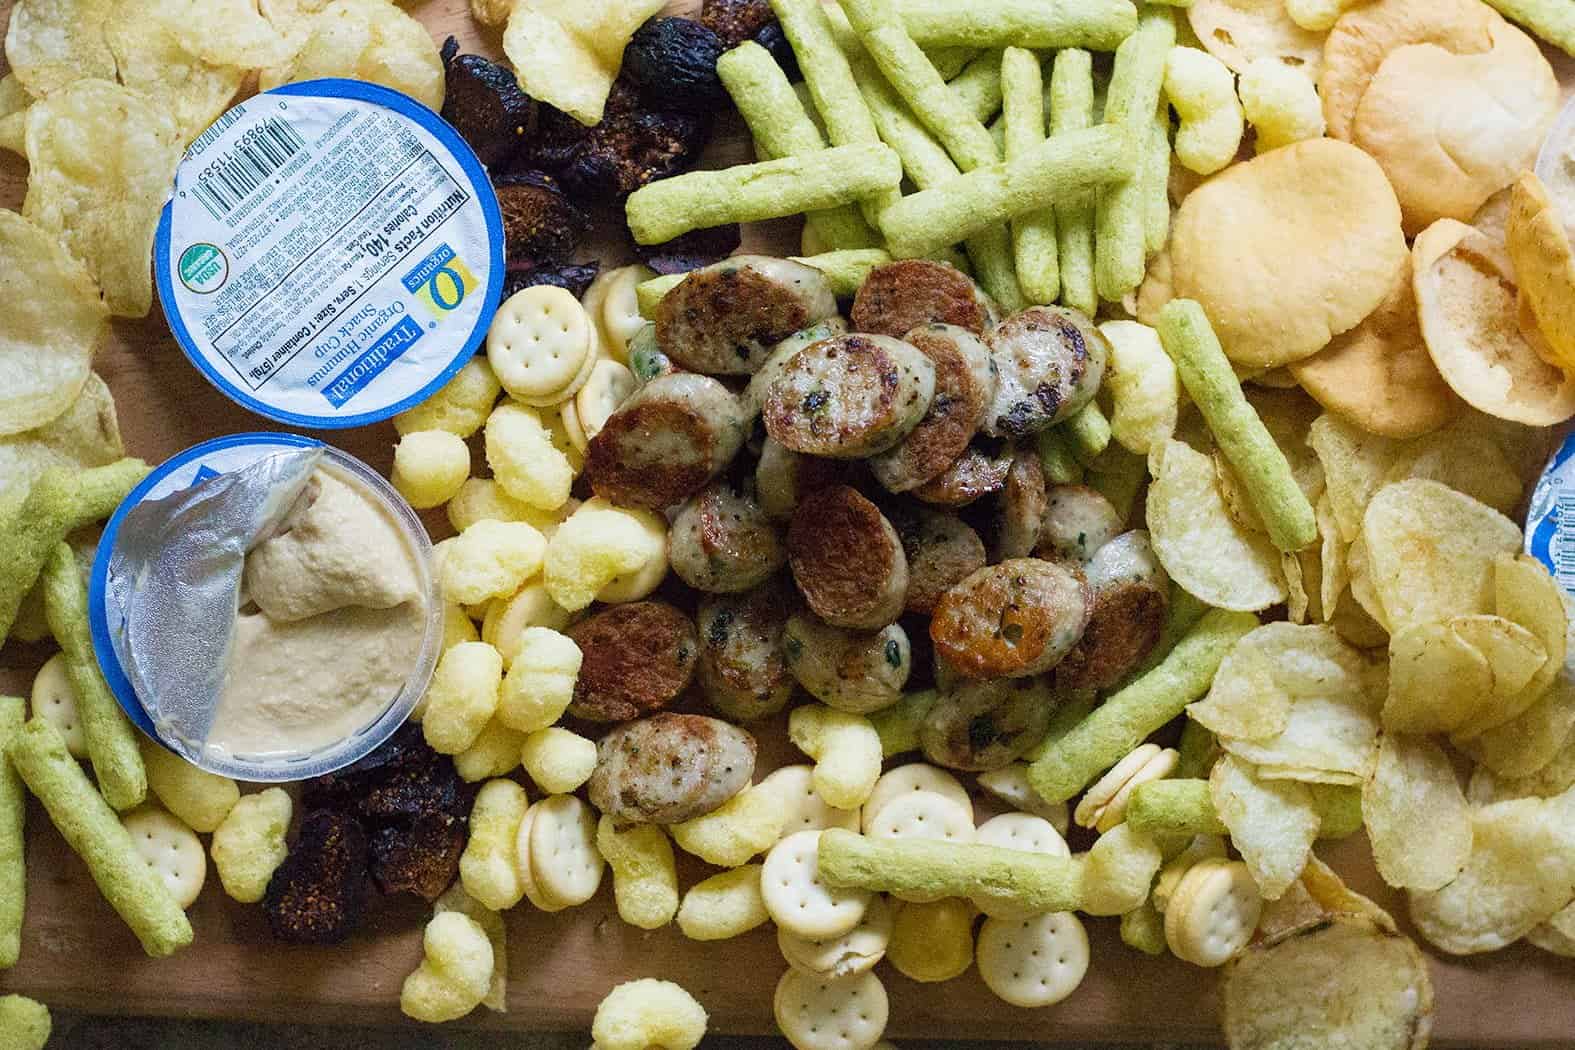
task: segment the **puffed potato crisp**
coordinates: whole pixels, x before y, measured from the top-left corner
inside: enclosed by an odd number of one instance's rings
[[[1227,169],[1191,193],[1177,210],[1170,248],[1174,295],[1202,303],[1231,362],[1246,369],[1265,370],[1306,358],[1323,349],[1332,338],[1355,327],[1388,297],[1406,252],[1398,202],[1380,166],[1360,149],[1328,139],[1312,139],[1279,149]]]
[[[1483,412],[1507,420],[1535,426],[1551,426],[1575,415],[1575,377],[1546,362],[1552,352],[1538,352],[1541,333],[1522,329],[1515,273],[1507,250],[1476,229],[1451,219],[1441,219],[1418,236],[1413,247],[1414,283],[1422,331],[1429,353],[1442,376],[1464,401]]]
[[[151,254],[159,215],[183,148],[179,129],[168,111],[139,94],[110,81],[84,79],[35,102],[27,111],[26,147],[30,168],[23,214],[42,229],[55,235],[84,263],[97,282],[111,313],[123,317],[144,317],[152,303]]]
[[[18,434],[47,424],[70,408],[88,381],[93,353],[108,332],[108,315],[89,272],[52,235],[16,213],[0,209],[0,300],[7,305],[0,312],[0,435]]]
[[[1316,82],[1322,57],[1322,35],[1299,27],[1290,17],[1282,0],[1195,0],[1186,12],[1192,28],[1205,48],[1238,74],[1258,58],[1272,58],[1305,72]]]
[[[1505,231],[1506,243],[1521,290],[1530,307],[1551,356],[1551,364],[1575,370],[1575,256],[1560,210],[1548,195],[1546,187],[1534,173],[1523,172],[1513,188]]]

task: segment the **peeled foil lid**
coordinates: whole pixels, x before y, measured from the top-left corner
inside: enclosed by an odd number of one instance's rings
[[[324,456],[321,447],[270,454],[239,470],[214,477],[159,499],[144,500],[127,512],[108,566],[105,591],[122,612],[121,628],[111,635],[114,651],[160,735],[200,753],[209,733],[223,689],[230,647],[241,599],[241,586],[246,554],[283,521]]]

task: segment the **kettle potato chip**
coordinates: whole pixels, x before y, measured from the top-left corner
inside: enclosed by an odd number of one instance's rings
[[[1521,331],[1514,273],[1507,250],[1472,227],[1446,217],[1420,233],[1413,248],[1414,280],[1422,331],[1429,353],[1442,376],[1463,400],[1484,413],[1533,426],[1549,426],[1575,415],[1575,378],[1549,364]]]
[[[18,0],[12,9],[5,41],[5,54],[14,74],[30,95],[40,97],[83,79],[115,79],[116,61],[105,39],[105,25],[116,6],[115,0]]]
[[[289,82],[326,77],[347,77],[376,83],[401,91],[437,111],[443,105],[445,75],[437,47],[422,24],[386,0],[334,0],[309,20],[304,42],[292,57],[263,70],[258,81],[263,91]]]
[[[27,150],[30,168],[23,214],[42,229],[55,235],[84,263],[98,283],[111,314],[141,318],[151,310],[151,252],[160,212],[183,148],[174,117],[139,94],[109,81],[85,79],[36,102],[28,109]]]
[[[1486,655],[1448,621],[1433,621],[1409,625],[1396,632],[1390,639],[1390,688],[1381,716],[1385,728],[1393,732],[1422,734],[1449,731],[1468,722],[1493,696],[1493,670]]]
[[[14,212],[0,210],[0,300],[8,304],[0,314],[0,436],[22,433],[47,424],[67,410],[80,394],[90,375],[92,356],[108,331],[108,315],[88,270],[48,233]]]
[[[1509,519],[1481,503],[1436,481],[1413,479],[1384,487],[1373,498],[1364,514],[1362,535],[1373,587],[1392,629],[1454,616],[1490,612],[1494,606],[1494,558],[1520,549],[1521,530]]]
[[[1377,866],[1386,883],[1397,888],[1436,890],[1454,880],[1465,867],[1472,848],[1471,812],[1447,754],[1428,738],[1386,734],[1381,741],[1374,771],[1364,784],[1362,805],[1364,820]]]
[[[120,83],[166,105],[174,115],[183,144],[189,142],[228,109],[240,87],[246,71],[239,66],[221,66],[208,63],[185,49],[157,17],[163,0],[120,0],[106,24],[106,40],[114,57]]]
[[[124,454],[113,397],[104,381],[95,373],[89,375],[78,397],[59,417],[36,429],[0,439],[0,517],[6,508],[21,502],[35,479],[50,467],[87,467],[104,466],[119,460]]]
[[[503,46],[527,94],[563,111],[589,127],[600,122],[606,99],[621,65],[623,50],[637,28],[664,7],[664,0],[520,0],[515,4],[503,36]]]
[[[1211,458],[1173,439],[1160,446],[1158,473],[1148,493],[1148,522],[1156,554],[1174,581],[1211,606],[1240,611],[1258,611],[1285,599],[1286,593],[1278,553],[1265,535],[1245,530],[1230,517],[1219,488]]]
[[[1252,765],[1227,754],[1216,763],[1209,777],[1210,796],[1222,822],[1228,827],[1233,841],[1266,900],[1277,900],[1296,881],[1307,861],[1321,822],[1309,785],[1295,781],[1262,779]]]
[[[1372,918],[1338,915],[1293,927],[1286,935],[1258,941],[1228,966],[1222,989],[1225,1031],[1232,1050],[1285,1050],[1298,1046],[1362,1048],[1366,1050],[1421,1050],[1428,1045],[1432,1025],[1433,993],[1426,961],[1413,942]]]

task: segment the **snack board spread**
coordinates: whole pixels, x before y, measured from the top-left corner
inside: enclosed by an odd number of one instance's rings
[[[708,4],[699,24],[611,3],[593,26],[544,4],[476,8],[518,52],[603,72],[520,84],[481,57],[445,55],[448,91],[432,94],[413,34],[389,31],[348,57],[317,47],[336,21],[393,18],[340,0],[303,32],[279,9],[254,12],[252,47],[277,36],[277,82],[322,74],[378,77],[387,53],[412,52],[391,85],[433,101],[488,161],[503,209],[511,278],[486,353],[398,423],[393,482],[415,507],[445,507],[456,537],[438,545],[448,643],[414,727],[349,770],[234,806],[234,826],[192,799],[234,798],[234,784],[128,761],[66,601],[72,551],[56,541],[104,515],[145,468],[125,462],[95,387],[59,411],[83,358],[54,361],[17,405],[19,576],[1,587],[20,638],[53,631],[66,652],[66,687],[41,672],[28,731],[90,759],[103,797],[133,805],[140,774],[168,810],[128,813],[125,825],[183,857],[208,827],[223,888],[262,905],[280,942],[350,942],[377,889],[438,901],[401,1005],[430,1021],[506,1004],[503,908],[576,908],[610,879],[623,921],[713,941],[773,923],[788,967],[773,1007],[793,1044],[818,1047],[828,1019],[856,1015],[850,1045],[872,1046],[904,1010],[881,977],[947,981],[976,965],[990,993],[1022,1009],[1073,1000],[1087,968],[1143,966],[1138,951],[1224,968],[1222,1018],[1233,1046],[1272,1046],[1314,1031],[1359,1045],[1424,1045],[1434,1004],[1423,947],[1450,953],[1492,952],[1518,939],[1559,954],[1574,880],[1565,816],[1565,604],[1548,571],[1521,550],[1525,500],[1574,405],[1557,360],[1568,237],[1529,170],[1556,108],[1551,69],[1526,36],[1475,0],[1442,11],[1455,36],[1420,60],[1417,5],[1381,0],[1343,12],[1195,1],[1191,6],[845,4]],[[693,1045],[705,1027],[706,990],[659,971],[609,996],[592,1032],[599,1045]],[[1406,931],[1320,865],[1313,843],[1363,826],[1381,875],[1408,898]],[[1447,89],[1472,106],[1483,69],[1505,96],[1490,157],[1474,142],[1416,143],[1415,130]],[[682,235],[597,280],[568,259],[588,217],[623,202],[635,240]],[[709,110],[730,90],[757,140],[761,164],[689,176]],[[101,339],[84,276],[116,313],[124,259],[86,257],[74,225],[51,263],[83,305],[75,346]],[[795,213],[818,208],[794,261],[739,255],[726,223]],[[125,858],[72,828],[71,838],[139,931],[164,899],[114,880]],[[92,108],[23,43],[39,95],[23,123]],[[16,765],[48,804],[71,795],[43,738]],[[809,761],[768,777],[756,749],[778,734]],[[1092,953],[1077,912],[1118,927],[1126,947]],[[1517,4],[1504,13],[1557,42],[1558,13]],[[723,871],[692,886],[674,874],[678,851]],[[764,125],[791,100],[818,139]],[[164,867],[163,893],[187,904],[201,883]],[[37,185],[59,189],[58,152],[39,146]],[[875,163],[853,174],[828,163],[849,148]],[[685,770],[681,785],[651,779],[652,758]],[[406,807],[385,802],[394,782],[423,785]],[[1470,160],[1457,172],[1431,166],[1429,148]],[[811,948],[848,944],[830,969]],[[669,136],[633,151],[636,127]]]

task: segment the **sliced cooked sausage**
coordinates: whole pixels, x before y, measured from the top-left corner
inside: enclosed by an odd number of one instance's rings
[[[1013,559],[977,571],[942,596],[931,621],[931,637],[938,655],[969,678],[1020,677],[1044,672],[1057,664],[1079,640],[1088,622],[1091,604],[1086,584],[1074,570],[1052,562],[1031,559]]]
[[[700,641],[698,683],[710,703],[722,716],[748,722],[775,714],[787,704],[795,683],[786,663],[784,640],[790,603],[785,587],[769,584],[743,594],[708,596],[700,605],[697,615]]]
[[[785,655],[794,677],[805,690],[829,706],[860,715],[885,708],[899,700],[912,669],[912,653],[908,636],[900,625],[893,623],[877,631],[850,631],[834,627],[804,612],[789,617],[785,632]]]
[[[800,503],[809,493],[843,482],[848,475],[848,464],[844,461],[804,455],[790,451],[768,437],[764,440],[754,476],[757,500],[766,514],[774,520],[790,520]]]
[[[870,459],[871,473],[891,492],[907,492],[941,475],[965,451],[994,395],[996,382],[994,361],[981,339],[960,327],[938,323],[914,328],[903,339],[930,359],[936,368],[935,392],[928,410],[918,424],[897,446]]]
[[[1056,685],[1068,689],[1107,689],[1123,679],[1141,663],[1158,641],[1167,615],[1169,600],[1169,580],[1154,551],[1147,532],[1134,529],[1101,546],[1085,569],[1092,598],[1092,615],[1080,641],[1055,669]]]
[[[989,299],[968,276],[949,264],[929,260],[911,259],[888,263],[871,271],[856,294],[850,316],[856,331],[900,337],[913,328],[935,321],[982,333],[994,322],[994,313]]]
[[[894,512],[890,518],[902,542],[909,568],[909,584],[905,606],[906,612],[929,615],[945,592],[985,564],[987,560],[984,543],[973,529],[954,515],[915,507]]]
[[[1032,449],[1020,449],[1014,458],[1003,490],[1000,495],[997,516],[998,525],[994,558],[999,561],[1027,557],[1032,554],[1039,540],[1043,518],[1048,506],[1047,488],[1039,457]]]
[[[1048,489],[1036,552],[1038,556],[1080,565],[1089,562],[1100,548],[1123,531],[1120,516],[1106,497],[1095,489],[1080,485],[1060,485]]]
[[[920,726],[920,744],[927,758],[939,766],[964,771],[982,772],[1002,768],[1026,754],[1045,736],[1057,702],[1040,678],[965,681],[939,697]]]
[[[988,340],[999,372],[995,395],[982,426],[988,434],[1017,439],[1040,431],[1078,412],[1095,394],[1101,384],[1109,354],[1108,342],[1087,316],[1076,310],[1061,307],[1035,306],[1006,319],[991,330]]]
[[[752,374],[759,369],[772,347],[790,335],[838,312],[834,292],[823,271],[787,259],[747,255],[731,257],[692,272],[663,298],[656,311],[657,339],[662,350],[678,365],[692,371],[715,374]]]
[[[712,482],[682,506],[669,531],[669,561],[674,572],[689,585],[701,591],[724,593],[745,591],[766,580],[787,561],[787,550],[777,529],[754,499],[738,492],[721,480]]]
[[[582,651],[582,662],[569,711],[578,717],[594,721],[622,721],[659,711],[669,705],[690,683],[694,675],[699,646],[694,623],[679,609],[660,601],[641,601],[611,606],[574,625],[566,631]]]
[[[752,419],[761,413],[770,384],[780,375],[788,363],[798,352],[819,341],[845,334],[848,330],[846,322],[839,317],[831,317],[792,334],[775,345],[759,369],[750,379],[741,399],[746,414]]]
[[[907,343],[885,336],[850,334],[815,343],[795,354],[768,388],[762,412],[767,433],[791,451],[835,458],[863,458],[890,449],[911,431],[928,410],[934,393],[935,368],[931,360]]]
[[[598,762],[588,784],[590,802],[620,825],[646,823],[669,824],[686,821],[715,810],[750,783],[755,764],[757,742],[748,732],[720,720],[696,715],[662,713],[615,728],[598,742]]]
[[[593,491],[614,504],[658,510],[680,503],[696,493],[734,458],[746,437],[747,423],[733,394],[714,379],[690,373],[672,373],[652,379],[621,404],[587,446],[584,474]]]
[[[788,532],[788,555],[795,582],[813,613],[834,626],[874,630],[896,620],[904,608],[909,581],[909,569],[901,540],[891,524],[874,504],[849,486],[839,485],[814,492],[803,500],[793,518]]]
[[[989,443],[976,441],[970,444],[958,458],[939,475],[913,491],[912,495],[923,502],[953,508],[964,507],[987,495],[1002,491],[1014,455],[1011,446],[992,447]]]

